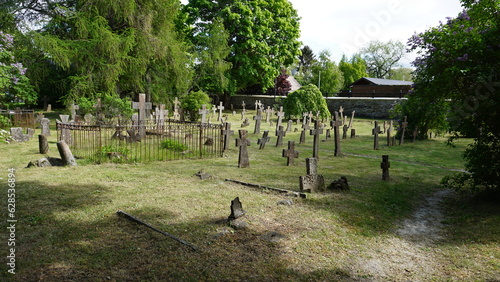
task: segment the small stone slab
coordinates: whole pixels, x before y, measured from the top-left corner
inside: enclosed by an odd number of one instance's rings
[[[242,205],[239,199],[239,197],[236,197],[235,199],[231,201],[231,213],[229,217],[227,218],[231,221],[243,216],[243,215],[247,214],[245,213],[247,212],[242,209]]]
[[[325,187],[324,177],[321,175],[307,175],[303,176],[300,176],[300,189],[301,191],[310,192],[319,192],[324,191]]]

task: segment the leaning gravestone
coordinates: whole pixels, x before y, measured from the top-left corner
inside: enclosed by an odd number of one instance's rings
[[[246,127],[250,125],[248,118],[245,118],[244,122],[242,123],[241,127]]]
[[[240,168],[244,168],[249,167],[249,160],[247,146],[251,145],[250,144],[250,140],[247,137],[247,131],[245,130],[239,130],[239,139],[236,139],[236,146],[239,147],[239,151],[238,166]]]
[[[308,192],[317,192],[324,191],[325,189],[324,177],[317,174],[317,158],[307,158],[306,161],[307,171],[307,175],[303,176],[300,176],[300,190]]]
[[[266,143],[270,141],[270,137],[268,136],[269,132],[267,129],[266,131],[264,131],[262,138],[258,139],[257,144],[261,145],[260,146],[259,149],[264,149],[266,144]]]
[[[50,129],[49,124],[50,126],[50,120],[47,118],[42,118],[41,120],[40,118],[41,130],[41,134],[42,134],[46,136],[50,136]]]

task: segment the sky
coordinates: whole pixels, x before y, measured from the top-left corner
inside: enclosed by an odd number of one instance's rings
[[[456,17],[462,9],[459,0],[342,0],[333,1],[329,0],[289,0],[297,11],[301,19],[300,25],[301,33],[300,41],[311,48],[316,55],[323,50],[329,50],[333,61],[339,62],[343,53],[349,57],[356,53],[371,40],[378,40],[384,42],[391,40],[397,40],[406,44],[408,40],[415,32],[419,33],[438,25],[440,21],[446,22],[446,17]],[[410,67],[410,62],[415,58],[416,54],[408,54],[399,62],[406,67]],[[181,0],[185,5],[189,0]]]

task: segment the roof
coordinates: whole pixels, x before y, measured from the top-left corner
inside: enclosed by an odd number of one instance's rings
[[[393,80],[389,79],[373,78],[365,77],[361,77],[363,78],[359,79],[351,84],[350,86],[355,85],[376,85],[397,86],[406,85],[410,86],[414,83],[411,81]]]
[[[292,92],[298,90],[301,86],[299,82],[291,75],[289,75],[287,79],[291,84],[291,88],[290,92]]]

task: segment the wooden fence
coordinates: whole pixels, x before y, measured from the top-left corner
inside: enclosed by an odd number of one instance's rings
[[[96,163],[109,162],[138,162],[159,161],[221,157],[223,152],[222,124],[207,124],[183,122],[175,120],[165,120],[162,124],[155,121],[148,121],[141,124],[95,125],[83,125],[72,123],[57,123],[57,130],[58,140],[65,140],[69,145],[75,157],[89,159]]]
[[[26,110],[17,108],[14,110],[0,110],[0,115],[4,116],[10,119],[12,123],[12,127],[14,127],[35,128],[35,123],[34,110]]]

